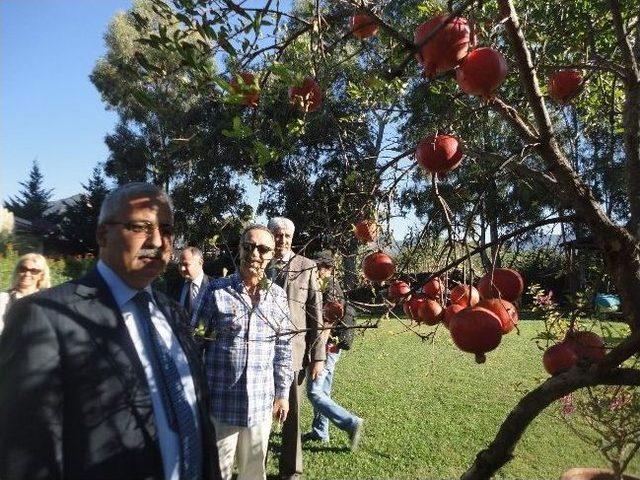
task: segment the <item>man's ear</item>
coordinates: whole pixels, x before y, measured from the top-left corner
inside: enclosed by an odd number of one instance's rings
[[[98,245],[98,246],[102,248],[106,246],[107,227],[103,224],[102,224],[97,227],[96,232],[96,238]]]

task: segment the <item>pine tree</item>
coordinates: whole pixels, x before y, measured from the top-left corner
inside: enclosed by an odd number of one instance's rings
[[[52,195],[53,189],[46,190],[43,186],[43,176],[40,170],[37,160],[34,159],[28,180],[20,183],[23,188],[16,197],[11,198],[5,202],[5,206],[17,216],[29,220],[33,220],[46,219],[44,213],[49,207],[49,203]]]
[[[99,212],[103,201],[109,190],[100,168],[95,166],[87,184],[82,184],[84,191],[76,202],[68,204],[60,224],[60,231],[64,241],[64,248],[68,253],[81,254],[91,253],[96,254],[98,249],[95,237]]]

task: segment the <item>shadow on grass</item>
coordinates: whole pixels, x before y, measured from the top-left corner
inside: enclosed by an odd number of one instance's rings
[[[333,447],[328,445],[318,444],[315,445],[311,444],[303,444],[303,451],[307,451],[317,453],[323,452],[344,453],[352,453],[348,447]]]

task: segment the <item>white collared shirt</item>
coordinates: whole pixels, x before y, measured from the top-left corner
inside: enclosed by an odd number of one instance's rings
[[[98,271],[107,284],[119,308],[132,341],[142,364],[149,387],[153,410],[158,436],[163,465],[165,480],[179,480],[180,465],[179,460],[180,443],[178,435],[170,428],[160,394],[157,387],[151,363],[141,334],[144,330],[139,327],[143,317],[132,298],[139,292],[126,284],[113,270],[100,260],[97,265]],[[152,321],[161,338],[171,353],[181,378],[187,400],[191,408],[198,427],[199,419],[194,384],[186,357],[179,342],[166,318],[154,301],[150,304],[150,309]],[[151,287],[147,286],[144,290],[153,296]]]

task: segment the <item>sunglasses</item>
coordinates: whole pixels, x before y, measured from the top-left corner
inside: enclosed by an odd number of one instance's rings
[[[242,246],[243,250],[247,253],[252,253],[254,249],[257,249],[259,254],[263,256],[273,251],[273,248],[266,245],[259,245],[254,243],[248,242],[242,242]]]
[[[20,273],[29,273],[33,275],[37,275],[43,272],[41,271],[43,270],[36,268],[29,268],[23,265],[19,266],[18,271]]]
[[[126,229],[137,235],[144,235],[148,237],[152,235],[157,228],[162,236],[172,236],[174,232],[174,226],[170,224],[156,224],[144,221],[138,222],[105,222],[106,225],[122,225]]]

